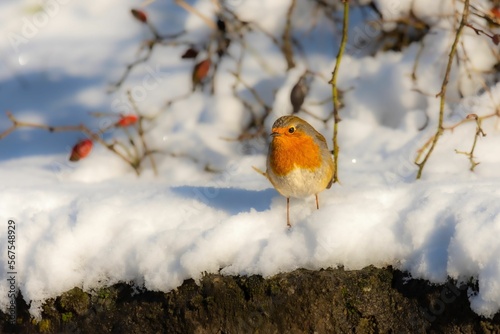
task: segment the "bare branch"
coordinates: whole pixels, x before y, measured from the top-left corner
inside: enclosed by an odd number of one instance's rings
[[[338,71],[339,71],[342,58],[347,42],[348,35],[349,13],[349,0],[342,0],[344,4],[343,23],[343,27],[341,43],[339,48],[334,69],[332,73],[332,77],[329,83],[331,84],[332,88],[333,112],[334,121],[333,134],[333,149],[335,172],[334,170],[333,182],[339,182],[338,173],[338,157],[339,153],[338,136],[338,124],[340,121],[339,111],[340,107],[339,94],[338,95],[337,81]]]
[[[435,96],[440,98],[439,118],[436,132],[430,144],[430,147],[422,161],[419,160],[420,155],[419,153],[414,163],[418,166],[417,179],[421,178],[425,166],[438,141],[443,132],[444,111],[447,88],[453,60],[456,54],[458,42],[461,36],[463,29],[467,23],[469,12],[469,0],[465,0],[460,24],[458,28],[448,57],[448,61],[440,92]],[[421,152],[424,151],[422,147]]]

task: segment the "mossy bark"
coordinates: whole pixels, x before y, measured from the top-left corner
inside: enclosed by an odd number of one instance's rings
[[[368,267],[357,271],[346,271],[339,269],[312,271],[302,269],[265,279],[259,276],[238,277],[207,274],[198,285],[192,280],[187,280],[177,289],[168,293],[145,291],[137,293],[137,289],[127,284],[117,284],[88,294],[77,287],[54,299],[48,300],[43,307],[43,317],[41,321],[31,319],[22,297],[18,297],[18,325],[10,325],[8,315],[0,314],[0,328],[3,333],[15,332],[26,333],[169,333],[271,333],[500,333],[500,316],[490,319],[481,318],[471,311],[467,297],[466,286],[458,287],[452,282],[445,285],[432,285],[422,280],[411,280],[403,273],[390,268],[380,269]]]

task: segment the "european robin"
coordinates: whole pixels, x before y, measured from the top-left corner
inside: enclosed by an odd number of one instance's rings
[[[267,158],[267,169],[265,175],[277,191],[287,199],[287,226],[291,228],[289,216],[290,197],[299,198],[315,195],[317,209],[319,209],[318,193],[331,187],[335,168],[334,163],[325,138],[308,123],[297,116],[282,116],[275,121],[272,127],[272,137]]]

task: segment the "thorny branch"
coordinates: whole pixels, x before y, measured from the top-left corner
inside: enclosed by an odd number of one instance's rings
[[[307,59],[298,43],[293,37],[293,14],[297,6],[297,0],[290,0],[284,29],[281,35],[276,35],[268,31],[256,21],[243,21],[233,10],[217,0],[212,0],[216,8],[217,23],[211,16],[200,12],[184,0],[174,0],[175,4],[201,19],[213,31],[209,40],[198,44],[181,40],[186,31],[182,31],[171,35],[161,35],[153,24],[147,20],[143,22],[148,28],[152,36],[141,45],[137,59],[126,66],[123,74],[112,88],[117,89],[121,87],[135,67],[150,60],[155,46],[190,45],[199,50],[206,49],[210,59],[216,52],[219,56],[216,61],[212,59],[212,67],[209,74],[212,81],[212,96],[214,92],[214,79],[219,64],[223,56],[236,61],[236,69],[233,73],[235,81],[232,87],[233,95],[239,99],[244,108],[253,114],[249,125],[236,140],[247,140],[262,136],[265,132],[263,125],[265,119],[271,112],[271,105],[260,96],[255,88],[245,81],[242,72],[243,58],[254,57],[263,70],[272,75],[276,74],[276,69],[248,40],[247,33],[260,33],[267,37],[281,52],[289,70],[295,66],[294,51],[297,51],[296,58],[303,58],[307,64]],[[62,131],[81,131],[117,155],[134,169],[135,173],[140,174],[140,167],[144,160],[149,160],[154,173],[158,173],[153,155],[161,152],[149,149],[145,137],[144,121],[149,119],[140,113],[135,102],[128,91],[129,101],[139,116],[136,126],[137,136],[132,136],[128,129],[123,128],[129,142],[114,140],[108,143],[102,139],[102,133],[115,125],[95,132],[83,125],[55,127],[19,121],[12,114],[7,113],[13,125],[0,134],[0,140],[19,127],[29,127],[43,129],[51,132]],[[425,165],[444,130],[452,130],[463,123],[473,121],[466,119],[448,127],[443,125],[445,100],[452,64],[455,59],[461,60],[457,53],[463,28],[468,27],[478,35],[487,36],[497,45],[500,40],[500,35],[485,32],[486,28],[468,21],[468,16],[479,15],[474,12],[474,7],[466,0],[460,23],[448,57],[448,61],[440,93],[435,97],[440,97],[439,121],[435,134],[419,149],[415,162],[419,169],[417,179],[421,177]],[[335,169],[334,182],[339,182],[338,173],[338,158],[340,149],[338,143],[338,124],[341,120],[339,115],[342,97],[337,85],[337,79],[343,55],[347,46],[349,15],[350,5],[356,5],[348,0],[342,0],[343,14],[342,37],[335,64],[329,83],[332,89],[333,115],[333,150]],[[485,135],[481,128],[481,121],[487,118],[500,115],[496,112],[475,119],[477,126],[471,152],[457,152],[468,156],[471,162],[471,171],[479,163],[475,161],[474,152],[478,137]],[[424,31],[428,28],[419,20],[412,16],[407,19],[395,21],[396,23]],[[333,18],[333,13],[339,8],[327,1],[315,0],[318,6],[324,9],[327,17]],[[425,46],[422,39],[413,67],[412,78],[416,81],[419,62]],[[228,51],[229,43],[239,44],[242,52],[236,57]],[[238,89],[240,84],[251,96],[249,102],[239,94]],[[179,100],[190,97],[191,91],[184,95],[167,102],[164,109]],[[316,116],[302,107],[300,110],[324,122],[328,121]],[[219,20],[223,20],[224,28],[220,27]],[[224,48],[221,53],[219,47],[223,44]],[[399,34],[407,39],[406,33]],[[455,15],[457,21],[460,14]],[[468,57],[464,51],[466,62]]]
[[[481,34],[488,37],[492,40],[495,45],[498,45],[500,41],[500,35],[496,34],[490,34],[481,29],[477,28],[472,25],[468,23],[466,23],[466,26],[472,29],[477,35],[481,35]]]
[[[144,135],[144,131],[143,122],[144,118],[132,96],[131,92],[128,90],[127,95],[129,100],[134,110],[139,116],[137,131],[139,137],[142,145],[143,150],[143,154],[140,159],[139,164],[144,158],[148,157],[155,176],[158,176],[158,172],[156,164],[153,155],[154,152],[149,149],[146,141]],[[134,148],[137,148],[137,145],[133,145]],[[137,154],[137,158],[141,155]],[[128,137],[132,140],[131,136]]]
[[[462,33],[464,27],[467,23],[469,12],[469,0],[465,0],[461,21],[456,33],[455,38],[448,57],[448,61],[444,78],[442,83],[441,90],[435,97],[440,97],[440,101],[439,118],[436,132],[430,144],[430,147],[423,159],[420,162],[420,153],[415,160],[415,164],[418,166],[418,170],[416,178],[420,180],[425,166],[438,141],[443,132],[444,111],[447,88],[452,65],[457,49],[458,42]]]
[[[330,82],[332,89],[333,111],[334,122],[333,131],[333,145],[334,165],[335,169],[333,178],[333,182],[339,182],[338,173],[338,157],[339,153],[338,136],[338,124],[340,121],[339,112],[340,106],[339,95],[337,85],[337,78],[342,58],[347,42],[348,33],[349,15],[349,0],[342,0],[344,4],[343,24],[342,37],[341,42],[337,56],[335,65]]]
[[[472,146],[470,151],[468,152],[456,150],[454,151],[458,154],[462,154],[466,155],[469,159],[471,165],[470,170],[470,171],[474,171],[475,167],[480,163],[476,161],[475,160],[474,153],[477,142],[478,137],[482,136],[482,137],[486,136],[486,134],[481,127],[481,119],[475,114],[470,114],[465,118],[468,119],[474,119],[476,123],[476,129],[474,138]]]
[[[263,134],[263,120],[270,114],[271,108],[261,98],[254,88],[244,82],[241,70],[242,59],[249,56],[255,58],[263,70],[273,75],[277,74],[274,66],[269,63],[247,40],[247,33],[258,32],[265,36],[280,50],[289,69],[295,66],[294,55],[294,47],[299,51],[300,55],[304,57],[301,45],[292,36],[293,24],[292,16],[297,4],[297,0],[291,0],[288,8],[284,30],[280,38],[269,32],[256,21],[244,21],[229,7],[217,0],[211,0],[216,10],[217,23],[210,17],[196,9],[184,0],[175,0],[174,3],[202,20],[213,31],[208,42],[201,43],[203,46],[177,40],[181,36],[187,31],[163,37],[149,20],[141,20],[151,31],[153,38],[146,41],[141,49],[146,51],[141,57],[126,66],[125,71],[121,77],[111,88],[116,89],[120,88],[132,70],[138,65],[148,61],[151,57],[155,46],[160,45],[172,46],[186,44],[195,49],[206,49],[208,54],[207,58],[212,63],[208,80],[212,83],[210,93],[214,95],[215,83],[215,77],[218,67],[224,56],[235,59],[237,63],[237,68],[235,72],[236,84],[242,84],[264,111],[264,116],[257,116],[256,112],[257,106],[253,106],[253,102],[246,101],[235,91],[237,86],[233,85],[233,93],[241,102],[246,109],[252,112],[252,121],[248,129],[238,138],[242,140]],[[230,44],[239,44],[242,50],[240,59],[236,59],[233,55],[226,50]],[[248,130],[256,129],[255,134],[248,135]],[[218,54],[217,59],[213,59],[214,52]],[[186,98],[191,94],[187,94],[182,96]]]
[[[155,38],[145,41],[141,47],[140,51],[145,48],[146,49],[146,53],[143,57],[139,58],[132,62],[127,65],[124,72],[120,78],[116,82],[111,85],[110,90],[112,92],[120,88],[123,84],[133,69],[137,66],[148,61],[151,57],[154,49],[156,45],[171,45],[188,44],[184,43],[174,40],[186,33],[184,30],[174,34],[168,35],[163,36],[158,33],[156,29],[151,23],[147,22],[147,26],[151,31]]]
[[[130,135],[125,128],[123,128],[129,138],[129,142],[134,150],[134,155],[128,150],[127,146],[117,140],[113,140],[110,144],[102,138],[102,134],[110,128],[107,127],[98,131],[93,131],[83,124],[78,125],[60,126],[51,126],[43,124],[21,121],[14,117],[14,116],[11,112],[7,112],[7,116],[12,123],[10,127],[0,134],[0,140],[1,140],[19,128],[32,128],[45,130],[51,132],[81,132],[91,138],[91,140],[97,142],[119,157],[126,163],[131,166],[138,177],[141,172],[141,163],[144,156],[149,156],[153,170],[157,175],[156,166],[152,154],[157,152],[149,151],[145,142],[144,137],[140,135],[144,149],[142,158],[135,143]],[[118,148],[119,146],[126,154],[122,153]],[[139,123],[142,117],[139,114]]]
[[[457,127],[463,124],[468,123],[475,120],[477,125],[480,126],[483,120],[488,119],[494,117],[500,117],[500,109],[498,109],[494,112],[482,116],[478,116],[472,113],[462,120],[452,125],[448,126],[443,126],[443,131],[449,131],[453,132]],[[417,152],[416,160],[420,160],[422,155],[435,139],[436,134],[432,135]],[[487,136],[482,129],[479,127],[481,136]],[[475,139],[473,148],[475,147]],[[476,132],[476,136],[478,136],[477,131]],[[473,155],[473,149],[471,153]]]

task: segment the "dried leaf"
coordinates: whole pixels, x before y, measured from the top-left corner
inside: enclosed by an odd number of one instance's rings
[[[210,69],[211,65],[211,61],[208,58],[196,64],[193,70],[192,78],[193,86],[193,92],[199,84],[205,79]]]
[[[223,33],[227,32],[226,31],[226,26],[225,22],[221,19],[219,18],[217,21],[217,28]]]
[[[191,47],[187,49],[181,57],[183,59],[189,59],[196,58],[199,52],[198,51],[198,50],[193,47]]]
[[[295,113],[299,112],[303,104],[308,91],[307,85],[306,85],[305,81],[305,77],[304,75],[299,78],[299,79],[292,89],[290,95],[290,99],[293,109],[293,113]]]
[[[143,23],[147,23],[147,15],[144,11],[137,9],[131,9],[131,12],[134,17],[135,18],[139,21]]]

